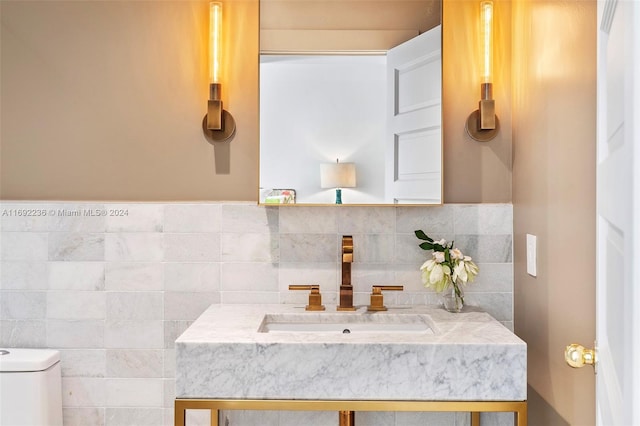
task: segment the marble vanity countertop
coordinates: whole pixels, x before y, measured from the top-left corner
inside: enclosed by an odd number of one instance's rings
[[[264,399],[411,400],[521,401],[526,399],[526,344],[487,313],[474,311],[452,314],[436,306],[390,307],[387,312],[367,313],[365,307],[347,315],[375,316],[378,321],[384,316],[424,315],[434,334],[385,332],[347,334],[316,332],[310,333],[288,332],[266,333],[258,331],[266,314],[336,315],[334,306],[321,313],[304,311],[304,307],[297,305],[211,305],[176,341],[176,398]]]

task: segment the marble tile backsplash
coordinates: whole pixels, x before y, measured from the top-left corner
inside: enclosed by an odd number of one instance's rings
[[[387,293],[386,304],[436,304],[439,297],[422,286],[418,267],[427,259],[412,231],[422,229],[431,236],[451,240],[478,263],[481,271],[475,283],[466,288],[465,302],[482,307],[512,329],[513,309],[512,205],[506,204],[445,205],[438,207],[264,207],[249,203],[117,203],[0,202],[0,347],[49,347],[62,351],[64,425],[173,425],[174,341],[210,303],[306,303],[306,293],[288,291],[289,284],[319,283],[325,304],[335,304],[340,280],[339,252],[341,235],[354,235],[353,279],[355,304],[368,304],[372,284],[405,285],[405,291]],[[266,418],[274,418],[272,425],[337,424],[336,413],[238,413],[229,413],[230,425],[249,425],[253,415],[263,425]],[[425,424],[427,417],[434,424],[457,425],[469,420],[462,414],[431,414],[424,417],[406,413],[362,413],[368,424],[392,425]],[[195,413],[190,414],[194,424],[205,421]]]

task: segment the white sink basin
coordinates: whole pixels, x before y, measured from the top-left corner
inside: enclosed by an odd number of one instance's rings
[[[348,313],[306,313],[304,314],[266,314],[257,332],[263,333],[286,332],[303,333],[340,333],[344,334],[359,333],[392,333],[433,334],[430,318],[426,315],[404,315]]]

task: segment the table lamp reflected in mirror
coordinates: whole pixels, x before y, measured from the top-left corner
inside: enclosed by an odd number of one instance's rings
[[[337,158],[335,163],[325,163],[320,165],[321,188],[336,188],[336,195],[335,204],[342,204],[341,188],[351,188],[356,187],[356,178],[355,163],[339,163]]]

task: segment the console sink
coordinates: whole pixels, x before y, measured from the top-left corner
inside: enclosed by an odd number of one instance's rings
[[[304,314],[266,314],[258,329],[260,333],[288,332],[299,333],[340,333],[344,334],[359,333],[390,333],[397,334],[402,333],[433,334],[430,318],[426,315],[399,315],[351,314],[329,313],[314,314],[306,313]]]
[[[369,313],[364,305],[353,312],[339,312],[334,305],[321,312],[307,312],[299,305],[215,305],[207,309],[176,341],[176,394],[177,398],[319,400],[478,401],[522,401],[526,399],[526,344],[487,313],[469,310],[454,314],[432,306],[394,307],[385,312]]]

